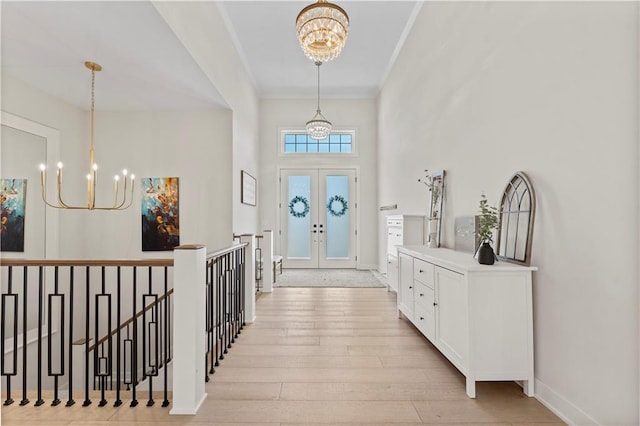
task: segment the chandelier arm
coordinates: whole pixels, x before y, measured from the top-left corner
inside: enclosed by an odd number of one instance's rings
[[[63,201],[62,196],[61,190],[62,186],[62,169],[59,168],[57,171],[57,193],[59,208],[64,208],[68,209],[73,207],[69,206]]]
[[[115,180],[114,195],[114,199],[113,208],[118,208],[122,206],[122,204],[118,205],[118,198],[119,188],[119,184],[118,180]],[[126,180],[124,184],[125,186],[126,184]],[[124,199],[123,202],[124,204]]]
[[[114,207],[114,208],[119,210],[120,208],[121,210],[126,201],[127,197],[127,178],[128,177],[124,176],[123,181],[123,196],[122,200],[120,204],[117,204],[118,185],[116,180],[115,198]]]
[[[125,206],[122,208],[125,209],[129,208],[132,204],[133,200],[133,195],[134,191],[133,182],[132,184],[131,190],[130,192],[131,196],[129,198],[129,203]]]

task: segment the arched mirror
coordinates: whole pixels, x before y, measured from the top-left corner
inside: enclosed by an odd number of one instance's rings
[[[504,188],[499,208],[499,223],[497,239],[497,255],[500,260],[529,266],[530,262],[534,220],[535,214],[535,195],[532,185],[524,172],[516,172]]]

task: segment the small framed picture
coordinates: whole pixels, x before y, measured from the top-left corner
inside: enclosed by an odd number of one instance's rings
[[[256,206],[256,179],[245,171],[241,171],[241,203],[253,206]]]

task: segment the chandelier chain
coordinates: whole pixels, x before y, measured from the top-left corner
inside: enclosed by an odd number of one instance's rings
[[[317,77],[318,83],[317,96],[318,100],[317,105],[317,112],[320,112],[320,67],[322,64],[322,62],[318,61],[316,62],[317,68]]]

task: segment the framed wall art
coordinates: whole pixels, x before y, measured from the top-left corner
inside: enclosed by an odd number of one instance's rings
[[[25,207],[27,179],[0,179],[0,210],[1,214],[0,225],[0,251],[7,252],[24,252],[25,230]]]
[[[253,206],[256,206],[256,179],[245,171],[241,171],[241,203]]]
[[[167,177],[163,178],[142,178],[142,200],[141,205],[142,227],[142,251],[169,251],[180,244],[179,215],[179,177]]]

